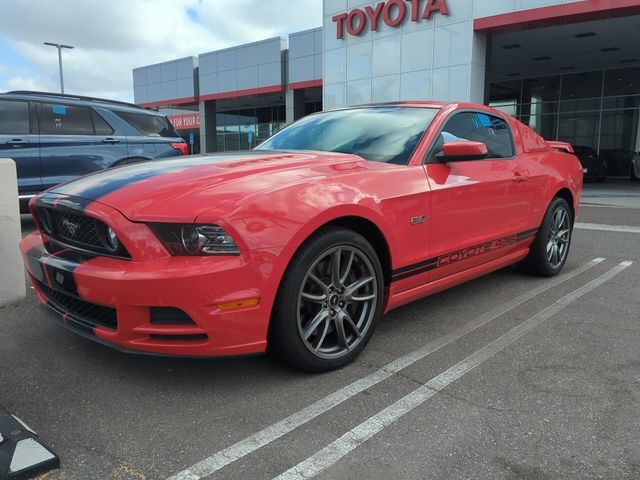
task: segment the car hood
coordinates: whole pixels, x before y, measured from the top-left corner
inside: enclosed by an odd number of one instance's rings
[[[169,160],[146,162],[98,172],[55,187],[49,192],[101,203],[116,209],[132,221],[193,221],[201,214],[229,203],[236,203],[250,196],[298,183],[345,174],[359,170],[383,168],[384,164],[367,161],[355,155],[321,152],[290,152],[253,151],[228,154],[198,155]]]

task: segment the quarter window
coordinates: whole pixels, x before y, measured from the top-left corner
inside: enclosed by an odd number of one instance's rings
[[[437,142],[433,155],[440,153],[444,143],[455,141],[467,141],[482,142],[487,146],[488,152],[488,158],[512,158],[514,155],[514,149],[512,135],[509,127],[506,121],[498,117],[481,112],[463,112],[455,115],[447,121]]]
[[[115,132],[111,127],[99,114],[92,110],[91,113],[93,121],[94,130],[96,135],[111,135]]]
[[[2,100],[0,103],[0,134],[30,134],[29,119],[29,104],[25,101],[16,101]]]
[[[42,103],[39,110],[40,126],[40,134],[71,135],[92,135],[94,132],[90,108],[48,103]]]

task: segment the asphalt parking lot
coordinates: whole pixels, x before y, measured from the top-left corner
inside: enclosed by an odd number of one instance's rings
[[[565,272],[555,279],[538,279],[508,268],[385,315],[367,349],[354,364],[334,373],[310,375],[294,371],[267,357],[210,360],[172,359],[126,355],[86,340],[59,327],[43,315],[31,289],[23,301],[0,309],[0,403],[26,421],[61,457],[62,469],[40,476],[47,479],[190,479],[201,478],[252,479],[285,478],[358,479],[425,478],[540,479],[581,478],[640,479],[640,184],[616,181],[586,187],[584,205]],[[25,216],[25,232],[33,227]]]

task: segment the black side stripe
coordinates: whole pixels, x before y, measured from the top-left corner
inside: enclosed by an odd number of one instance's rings
[[[459,250],[451,252],[441,256],[423,261],[397,269],[392,272],[392,282],[398,281],[418,275],[440,267],[452,264],[515,244],[534,237],[537,233],[538,229],[533,229],[512,235]]]

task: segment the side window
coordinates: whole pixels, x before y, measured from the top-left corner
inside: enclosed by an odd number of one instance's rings
[[[129,123],[135,128],[140,131],[143,135],[153,137],[178,137],[178,135],[166,117],[158,115],[146,114],[142,113],[122,112],[114,111],[117,115]]]
[[[25,101],[0,100],[0,134],[30,134],[29,118],[29,104]]]
[[[441,152],[442,144],[453,141],[472,141],[484,143],[487,147],[489,153],[488,158],[510,158],[514,156],[514,150],[512,136],[510,129],[506,121],[498,117],[480,112],[463,112],[457,114],[448,120],[445,125],[436,144],[435,149],[432,155],[436,155]]]
[[[40,103],[39,108],[40,134],[47,134],[70,135],[93,135],[93,125],[91,115],[91,109],[85,107],[81,107],[49,103]]]
[[[113,135],[114,131],[111,127],[99,114],[92,110],[91,109],[91,114],[93,121],[94,130],[96,135]]]

